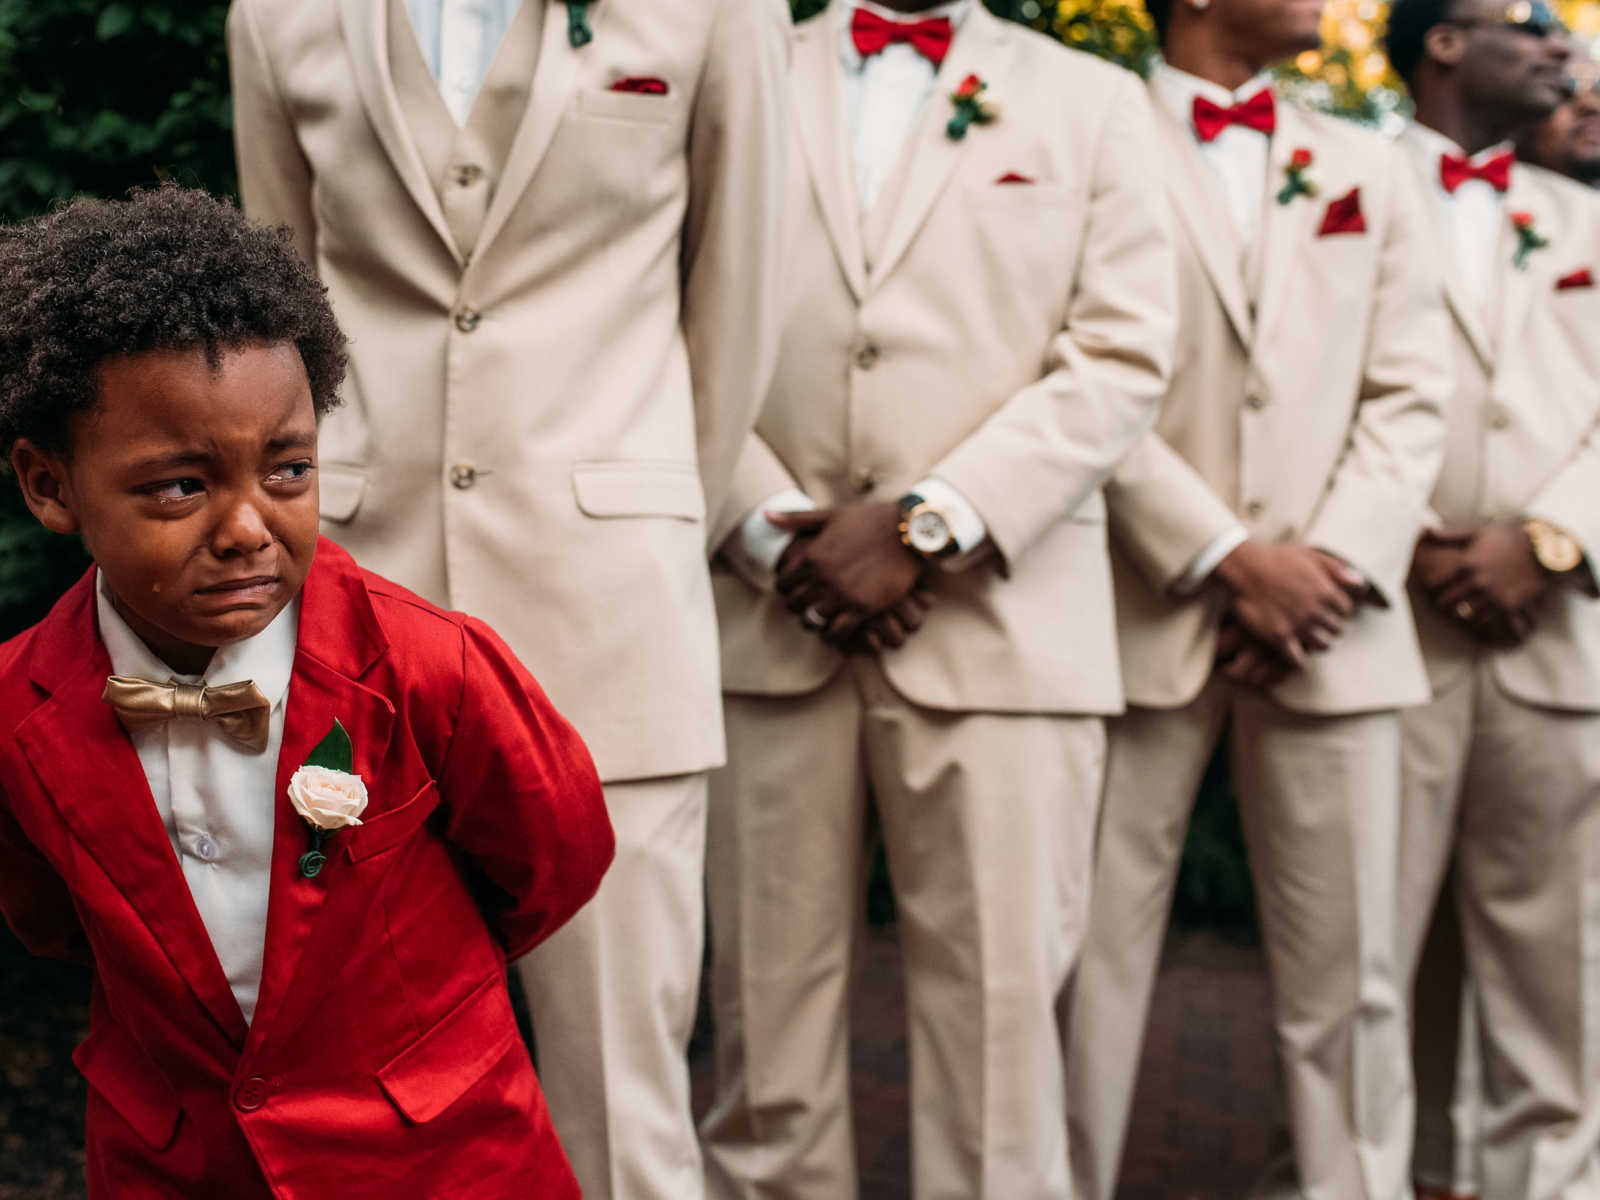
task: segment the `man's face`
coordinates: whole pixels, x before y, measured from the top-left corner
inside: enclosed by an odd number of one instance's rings
[[[1217,14],[1227,43],[1250,61],[1266,63],[1279,61],[1319,47],[1323,0],[1217,0]]]
[[[1544,22],[1548,10],[1535,0],[1456,0],[1450,24],[1461,30],[1461,53],[1456,72],[1464,97],[1475,107],[1496,111],[1521,123],[1532,123],[1550,114],[1567,98],[1566,65],[1569,49],[1564,29]]]
[[[1585,183],[1600,183],[1600,89],[1600,65],[1584,56],[1576,56],[1569,64],[1569,72],[1576,88],[1575,94],[1539,126],[1519,148],[1519,153],[1527,160]]]
[[[70,423],[71,454],[49,457],[60,511],[36,512],[53,528],[81,533],[124,617],[157,654],[178,670],[193,671],[208,661],[213,648],[260,633],[299,591],[313,558],[318,530],[315,415],[305,369],[293,343],[251,345],[226,351],[214,371],[201,351],[153,352],[109,360],[100,366],[97,405]]]

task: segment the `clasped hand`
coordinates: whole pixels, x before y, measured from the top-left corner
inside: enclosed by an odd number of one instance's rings
[[[1250,540],[1241,544],[1217,567],[1217,574],[1232,593],[1232,607],[1219,641],[1218,658],[1225,676],[1240,685],[1270,687],[1304,665],[1310,653],[1327,650],[1343,632],[1343,623],[1353,615],[1368,586],[1361,574],[1327,552],[1303,545],[1286,543],[1269,544]]]
[[[803,626],[829,644],[848,651],[873,651],[898,647],[921,628],[934,596],[924,584],[928,567],[899,541],[899,506],[888,502],[849,505],[803,512],[765,514],[775,526],[796,535],[778,563],[776,586],[788,609],[799,617]]]
[[[1551,580],[1537,562],[1531,542],[1519,521],[1503,520],[1476,526],[1424,531],[1414,554],[1412,577],[1436,609],[1484,643],[1499,646],[1514,646],[1525,640],[1533,628],[1532,606],[1547,591]]]

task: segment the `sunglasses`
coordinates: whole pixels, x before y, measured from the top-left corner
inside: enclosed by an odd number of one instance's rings
[[[1464,28],[1484,26],[1502,28],[1540,38],[1566,35],[1568,31],[1564,23],[1545,0],[1517,0],[1508,6],[1499,17],[1470,20],[1453,20],[1446,23]]]

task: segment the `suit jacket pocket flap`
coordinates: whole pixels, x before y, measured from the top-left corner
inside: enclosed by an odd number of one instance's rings
[[[171,1145],[180,1124],[182,1109],[174,1089],[143,1049],[121,1026],[109,1021],[98,1024],[72,1054],[73,1061],[88,1082],[150,1147],[161,1152]]]
[[[436,784],[430,780],[413,797],[402,804],[363,821],[362,825],[350,830],[346,847],[347,855],[353,861],[361,861],[381,853],[401,843],[413,834],[432,813],[436,806],[437,792]]]
[[[377,1072],[378,1082],[393,1104],[411,1123],[422,1124],[442,1114],[496,1064],[519,1037],[503,977],[491,976],[453,1010],[405,1050]]]
[[[573,483],[578,506],[585,514],[595,517],[669,516],[692,520],[704,519],[705,513],[704,495],[697,470],[691,465],[675,462],[616,461],[581,463],[573,468]]]
[[[323,464],[317,471],[320,515],[326,520],[342,522],[352,519],[360,507],[367,481],[365,472],[358,469],[334,464]]]

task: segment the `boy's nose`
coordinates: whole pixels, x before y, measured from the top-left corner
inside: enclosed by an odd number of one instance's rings
[[[232,505],[216,529],[214,536],[214,551],[218,556],[259,551],[272,541],[263,513],[256,504],[247,499]]]

